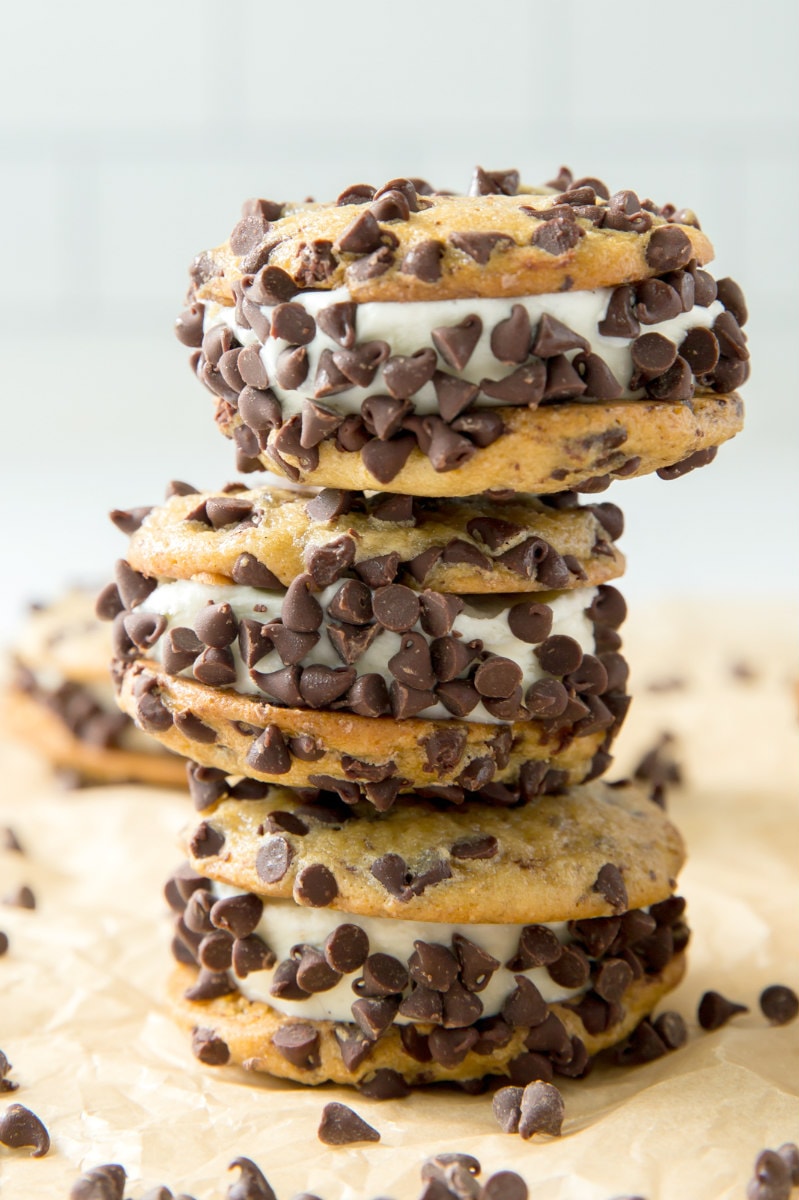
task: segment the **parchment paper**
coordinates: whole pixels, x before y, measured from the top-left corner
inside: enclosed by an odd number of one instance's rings
[[[330,1200],[387,1196],[410,1200],[418,1195],[420,1161],[437,1150],[465,1149],[481,1158],[484,1176],[505,1166],[519,1171],[540,1200],[608,1200],[610,1196],[639,1195],[651,1200],[704,1200],[742,1197],[759,1149],[799,1138],[799,1025],[769,1027],[756,1002],[765,985],[779,981],[799,989],[799,836],[795,612],[693,604],[631,614],[624,634],[635,699],[610,777],[623,775],[663,730],[674,731],[687,785],[670,795],[669,810],[687,838],[691,859],[680,881],[694,932],[687,980],[668,1002],[690,1023],[689,1046],[642,1068],[598,1068],[587,1081],[561,1081],[567,1113],[563,1139],[526,1142],[498,1131],[487,1096],[470,1097],[447,1089],[414,1093],[407,1100],[378,1103],[341,1088],[310,1089],[199,1066],[165,1010],[161,992],[170,963],[162,884],[176,861],[175,834],[191,812],[185,795],[124,786],[63,793],[32,755],[8,744],[1,751],[0,823],[14,826],[27,856],[0,853],[0,896],[24,881],[38,897],[35,913],[0,906],[0,925],[11,937],[10,952],[0,960],[0,1045],[12,1062],[19,1090],[0,1099],[27,1105],[46,1122],[54,1142],[50,1154],[40,1161],[0,1147],[0,1195],[6,1200],[66,1197],[79,1171],[108,1160],[125,1164],[133,1198],[158,1183],[205,1200],[225,1196],[230,1158],[243,1153],[260,1164],[281,1200],[306,1190]],[[315,1138],[321,1107],[332,1098],[349,1103],[381,1131],[381,1144],[329,1149]],[[695,1018],[698,997],[709,987],[750,1006],[751,1012],[711,1035],[700,1032]]]

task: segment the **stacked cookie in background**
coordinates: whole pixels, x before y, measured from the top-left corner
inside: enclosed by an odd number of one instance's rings
[[[202,1062],[235,1063],[309,1083],[344,1081],[378,1097],[402,1094],[411,1084],[503,1076],[517,1083],[585,1074],[595,1052],[628,1039],[669,1047],[671,1024],[646,1019],[683,973],[688,932],[675,888],[684,852],[676,829],[638,787],[601,782],[629,702],[620,638],[625,602],[610,581],[622,573],[620,509],[609,503],[579,504],[577,495],[653,469],[669,479],[707,462],[743,422],[735,387],[748,373],[742,293],[702,269],[713,251],[693,216],[563,174],[544,190],[520,189],[517,174],[477,172],[468,198],[436,193],[419,179],[348,189],[335,205],[248,203],[227,244],[195,260],[189,307],[177,323],[197,374],[217,396],[217,422],[236,443],[239,470],[275,469],[294,484],[204,492],[173,484],[164,507],[138,511],[127,555],[98,605],[114,623],[114,672],[121,707],[147,731],[190,761],[188,782],[201,819],[186,836],[187,863],[166,888],[176,914],[174,1006]]]
[[[73,588],[48,604],[32,605],[13,645],[10,677],[2,698],[7,727],[22,742],[52,765],[66,785],[136,782],[164,786],[185,787],[185,777],[181,761],[135,727],[133,722],[118,709],[108,674],[108,661],[112,650],[110,630],[94,614],[94,590]]]

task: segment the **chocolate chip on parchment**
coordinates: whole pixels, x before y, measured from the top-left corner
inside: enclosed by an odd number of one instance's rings
[[[793,989],[785,985],[774,984],[763,990],[759,998],[760,1009],[772,1025],[785,1025],[796,1019],[799,1014],[799,999]]]
[[[495,250],[504,249],[514,244],[514,240],[512,236],[500,233],[484,231],[462,232],[449,233],[448,240],[450,244],[467,255],[480,265],[485,265]]]
[[[275,1193],[261,1171],[253,1161],[245,1157],[237,1157],[230,1164],[229,1169],[239,1168],[240,1174],[236,1182],[230,1185],[227,1192],[227,1200],[276,1200]]]
[[[338,893],[338,886],[334,875],[327,867],[320,863],[313,863],[305,866],[299,870],[294,881],[293,894],[295,902],[304,906],[317,907],[323,907],[329,905]]]
[[[486,1182],[481,1193],[482,1200],[528,1200],[528,1188],[522,1177],[515,1172],[508,1170],[502,1170],[491,1175]]]
[[[458,371],[462,371],[468,363],[482,333],[482,321],[477,314],[469,314],[455,325],[437,327],[431,330],[431,338],[440,355],[449,366]]]
[[[758,1156],[753,1177],[748,1181],[746,1193],[747,1200],[789,1200],[792,1188],[792,1172],[787,1157],[769,1149],[764,1149]]]
[[[712,1031],[722,1027],[735,1015],[749,1011],[748,1007],[728,1000],[718,992],[711,990],[702,995],[698,1008],[698,1018],[700,1026],[707,1031]]]
[[[666,1011],[653,1020],[653,1027],[658,1035],[669,1050],[674,1050],[684,1045],[688,1038],[687,1028],[684,1020],[679,1013],[672,1011]]]
[[[123,1200],[125,1187],[126,1175],[125,1169],[120,1164],[105,1164],[94,1168],[82,1174],[72,1187],[70,1193],[70,1200]]]
[[[791,1181],[794,1187],[799,1186],[799,1147],[794,1143],[785,1143],[778,1148],[777,1153],[787,1165]]]
[[[15,1103],[9,1106],[0,1117],[0,1143],[12,1149],[32,1147],[31,1156],[39,1158],[46,1155],[50,1147],[50,1138],[45,1125],[37,1115],[23,1105]]]
[[[561,1094],[554,1085],[545,1081],[535,1081],[526,1086],[521,1098],[518,1130],[522,1138],[526,1140],[536,1134],[542,1133],[557,1137],[561,1135],[565,1108]]]
[[[349,1107],[339,1102],[329,1102],[324,1106],[317,1134],[320,1141],[327,1145],[335,1146],[346,1145],[362,1142],[380,1142],[380,1134]]]

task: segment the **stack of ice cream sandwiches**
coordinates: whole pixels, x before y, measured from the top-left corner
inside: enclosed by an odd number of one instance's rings
[[[626,605],[612,582],[624,572],[619,507],[578,497],[652,470],[669,479],[706,463],[743,422],[737,387],[747,377],[746,308],[738,286],[705,270],[713,250],[693,215],[562,173],[543,189],[523,188],[516,173],[476,171],[468,197],[440,193],[418,178],[349,187],[333,204],[249,201],[228,242],[194,260],[188,306],[176,326],[199,378],[216,396],[216,421],[235,444],[239,471],[276,471],[285,482],[204,492],[175,483],[163,507],[138,511],[128,551],[98,607],[114,624],[114,674],[121,708],[169,749],[184,756],[198,817],[185,836],[186,862],[166,887],[175,915],[173,1005],[203,1063],[233,1063],[311,1084],[334,1080],[382,1097],[443,1079],[478,1087],[492,1075],[518,1082],[586,1074],[595,1053],[628,1039],[682,976],[689,933],[676,880],[684,855],[680,836],[644,789],[601,781],[629,703],[620,635]]]

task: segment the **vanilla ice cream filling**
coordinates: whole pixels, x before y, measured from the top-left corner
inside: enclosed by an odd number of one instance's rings
[[[371,302],[356,304],[356,344],[382,340],[390,347],[390,356],[407,356],[428,348],[436,351],[439,371],[479,386],[481,379],[502,380],[518,369],[518,364],[502,364],[491,351],[491,336],[496,324],[509,318],[515,305],[524,307],[534,330],[544,313],[550,315],[587,340],[591,351],[603,359],[621,386],[623,399],[647,398],[643,389],[631,390],[630,383],[634,369],[630,350],[635,339],[602,336],[597,326],[605,318],[613,287],[541,295],[400,302]],[[305,400],[314,398],[315,380],[321,354],[326,350],[337,352],[343,347],[323,332],[317,322],[315,336],[307,346],[308,372],[303,384],[291,391],[277,384],[277,359],[290,342],[269,336],[259,351],[272,388],[287,418],[301,412]],[[482,332],[466,365],[460,370],[451,367],[438,353],[431,337],[434,328],[456,325],[472,314],[481,318]],[[641,327],[641,333],[658,333],[679,346],[690,329],[711,328],[725,307],[717,300],[707,307],[697,306],[669,320]],[[347,390],[319,399],[319,403],[339,413],[359,413],[364,398],[387,393],[381,365],[369,387],[350,386]],[[204,333],[218,326],[227,326],[242,346],[259,345],[255,332],[236,324],[235,308],[207,301],[204,312]],[[347,288],[299,293],[295,299],[315,320],[320,310],[352,299]],[[439,412],[434,383],[427,382],[412,397],[416,414],[424,415]],[[481,408],[499,406],[504,402],[481,393],[476,406]],[[581,351],[567,350],[566,356],[570,361]],[[270,307],[262,306],[263,313],[269,318]]]
[[[254,933],[264,941],[276,955],[275,967],[250,973],[243,980],[230,971],[241,994],[251,1001],[262,1002],[284,1014],[313,1020],[352,1021],[351,1004],[359,997],[351,985],[361,974],[360,970],[345,976],[331,989],[309,995],[307,999],[294,1001],[272,996],[270,989],[278,964],[291,957],[293,947],[307,945],[321,950],[327,936],[342,924],[357,924],[368,936],[370,954],[385,953],[406,964],[414,952],[415,940],[451,947],[453,935],[460,933],[503,964],[492,974],[487,986],[478,995],[486,1017],[498,1014],[506,998],[517,987],[515,975],[523,975],[534,983],[547,1003],[571,999],[589,990],[590,983],[579,989],[567,989],[553,981],[545,967],[513,972],[504,965],[516,955],[523,924],[455,924],[352,915],[328,908],[303,908],[290,900],[265,900],[262,916]],[[539,923],[554,933],[563,945],[572,941],[565,922]],[[214,881],[211,890],[217,900],[245,893],[238,889]],[[407,1024],[412,1020],[398,1013],[394,1023]]]
[[[247,618],[263,623],[281,618],[283,595],[240,585],[207,585],[189,579],[162,583],[137,607],[137,612],[159,614],[167,620],[167,630],[148,654],[162,662],[164,638],[172,628],[192,628],[200,612],[208,605],[229,604],[237,620]],[[465,597],[464,610],[455,618],[450,636],[459,636],[466,643],[479,639],[485,650],[512,660],[521,667],[523,692],[533,683],[550,675],[540,665],[533,645],[514,636],[508,624],[508,612],[515,603],[530,601],[529,595]],[[547,603],[553,615],[551,634],[571,637],[580,645],[583,655],[595,653],[594,625],[586,613],[596,594],[597,588],[582,588],[545,596],[536,593],[534,600]],[[389,686],[394,680],[388,661],[400,651],[403,635],[383,629],[354,665],[358,675],[379,673]],[[299,665],[303,667],[316,664],[332,668],[344,666],[327,635],[323,619],[318,642]],[[262,695],[241,656],[237,640],[231,646],[237,675],[233,690],[245,694]],[[284,665],[276,650],[272,650],[251,668],[261,674],[281,670]],[[492,715],[481,702],[463,720],[498,724],[502,719]],[[418,714],[421,719],[451,719],[451,713],[439,701]],[[341,586],[339,581],[314,596],[325,611]],[[418,621],[412,629],[426,637]],[[191,667],[180,673],[190,678]]]

